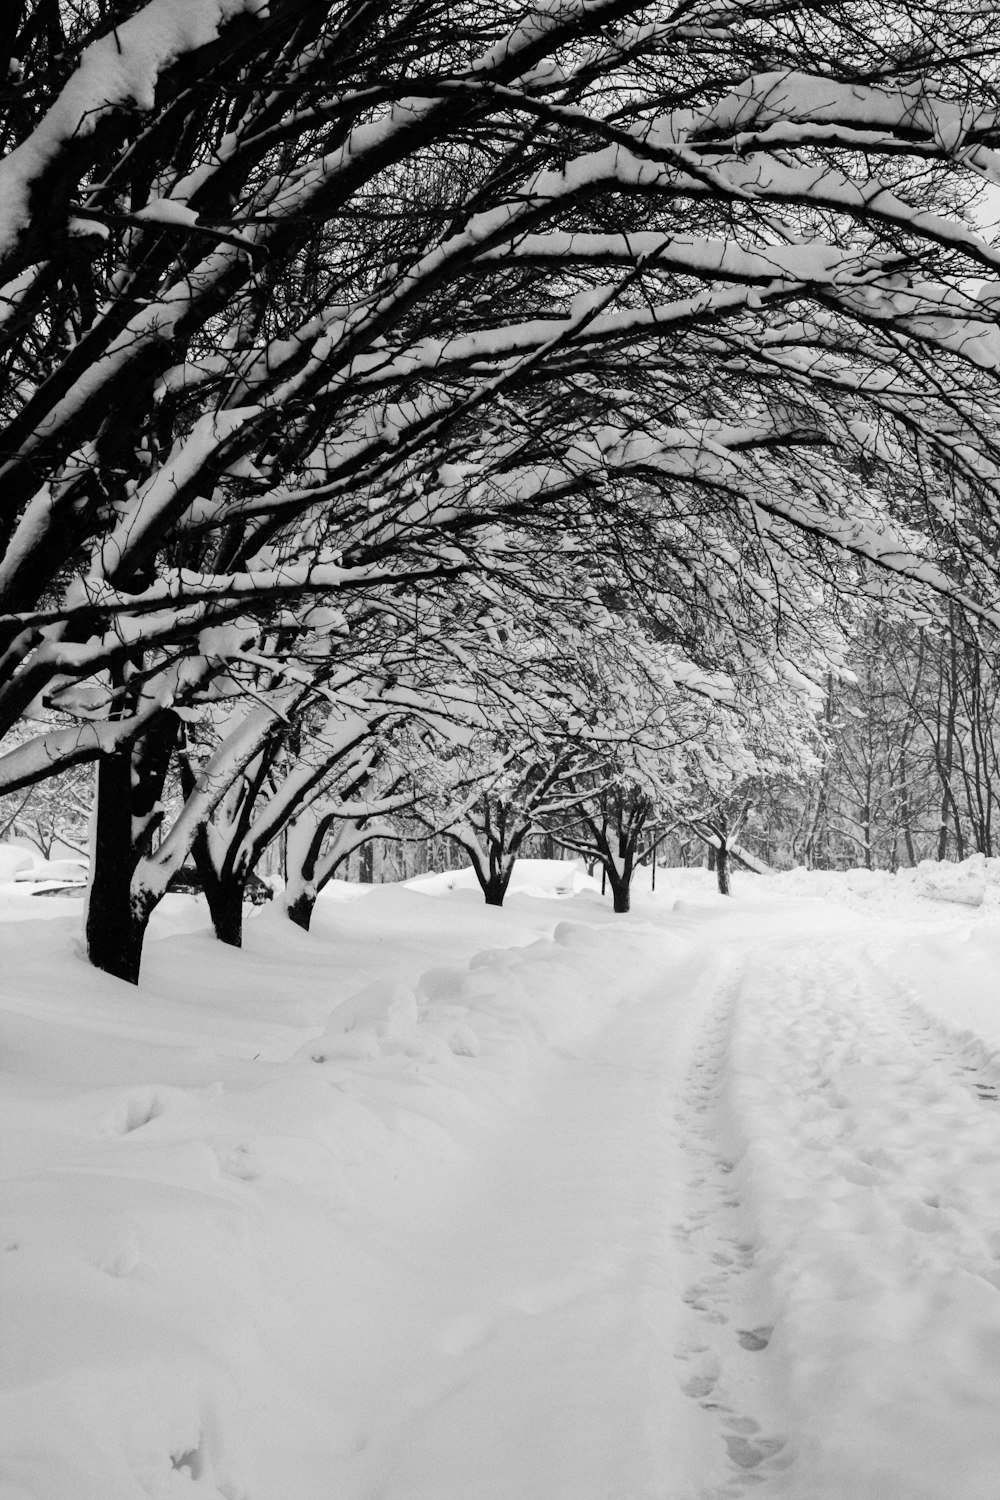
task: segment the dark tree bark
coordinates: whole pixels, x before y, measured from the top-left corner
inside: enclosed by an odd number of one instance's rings
[[[509,884],[513,868],[513,862],[506,870],[493,868],[487,873],[481,873],[477,865],[473,865],[484,896],[485,904],[498,907],[502,907]]]
[[[290,921],[307,933],[310,929],[311,921],[316,902],[316,894],[310,891],[302,891],[295,898],[286,904],[286,912]]]
[[[88,896],[85,934],[89,962],[102,971],[133,984],[138,983],[144,934],[152,908],[133,903],[132,880],[137,861],[132,839],[131,776],[131,754],[128,750],[101,758],[97,764],[95,822],[91,856],[92,877]]]
[[[731,892],[730,885],[730,865],[729,846],[723,835],[716,850],[716,863],[717,885],[719,893],[724,896],[729,896]]]
[[[634,870],[634,850],[628,849],[619,853],[619,864],[609,858],[605,866],[612,892],[614,912],[618,914],[628,914],[631,908],[631,887]]]
[[[724,813],[713,820],[703,818],[691,821],[691,827],[708,848],[708,868],[715,871],[717,882],[717,889],[721,895],[727,896],[731,894],[730,872],[732,855],[737,836],[737,830],[730,827],[728,818]],[[746,857],[738,851],[736,856],[742,862]]]
[[[242,947],[243,925],[243,909],[245,893],[245,883],[230,873],[217,883],[210,897],[207,892],[209,908],[216,937],[222,942],[235,947]]]
[[[216,937],[231,946],[240,947],[242,943],[242,917],[246,878],[230,868],[216,869],[210,853],[208,828],[200,827],[193,840],[191,851],[202,885]]]
[[[180,721],[176,714],[168,710],[129,748],[98,759],[91,869],[85,924],[85,937],[89,961],[98,969],[134,984],[138,983],[143,942],[149,918],[158,901],[158,893],[133,887],[138,862],[149,852],[162,815],[157,812]]]

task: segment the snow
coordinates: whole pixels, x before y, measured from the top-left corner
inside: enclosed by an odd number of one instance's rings
[[[913,871],[733,875],[734,898],[719,898],[705,870],[660,870],[623,920],[578,863],[520,861],[504,909],[485,907],[468,872],[421,877],[405,886],[328,886],[307,936],[267,907],[251,917],[242,953],[216,943],[194,898],[167,896],[155,914],[138,991],[91,971],[79,953],[79,898],[33,896],[14,850],[0,861],[4,1332],[0,1361],[0,1491],[13,1500],[164,1500],[187,1494],[233,1500],[653,1500],[733,1500],[750,1486],[765,1500],[996,1500],[1000,1382],[1000,920],[990,899],[995,861]]]
[[[87,860],[77,856],[47,858],[34,848],[21,841],[0,841],[0,884],[11,880],[32,882],[53,881],[70,881],[78,883],[85,881],[87,870]]]
[[[175,225],[181,227],[197,226],[199,215],[186,204],[171,199],[156,198],[151,200],[143,207],[132,214],[134,220]]]
[[[29,136],[0,163],[0,256],[8,251],[30,219],[29,205],[33,184],[46,171],[69,140],[90,134],[101,117],[118,108],[153,109],[157,79],[178,57],[210,44],[226,24],[241,14],[258,14],[263,8],[263,0],[149,0],[144,7],[86,48],[60,95]]]

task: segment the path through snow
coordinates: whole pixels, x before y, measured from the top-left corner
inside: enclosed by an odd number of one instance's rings
[[[523,1115],[439,1201],[411,1243],[415,1274],[385,1313],[385,1339],[369,1349],[378,1378],[365,1397],[377,1431],[346,1464],[337,1493],[365,1500],[735,1500],[748,1493],[801,1500],[950,1500],[996,1500],[1000,1445],[1000,1117],[993,1073],[971,1062],[914,1002],[858,916],[824,907],[743,911],[688,903],[680,915],[695,940],[686,962],[630,998],[586,1045],[551,1062]],[[405,1305],[424,1290],[419,1317]]]
[[[970,1063],[918,1006],[858,917],[822,911],[732,913],[690,906],[691,924],[704,930],[685,968],[623,1008],[584,1050],[553,1065],[531,1109],[439,1216],[424,1254],[447,1271],[445,1298],[407,1353],[423,1389],[434,1364],[433,1399],[387,1425],[345,1495],[396,1500],[638,1500],[667,1497],[862,1500],[996,1500],[1000,1461],[1000,1121],[994,1073]],[[382,1364],[398,1387],[395,1357]]]

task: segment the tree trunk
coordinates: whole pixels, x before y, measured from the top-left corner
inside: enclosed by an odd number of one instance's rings
[[[137,861],[132,839],[132,764],[129,750],[98,759],[97,767],[90,882],[88,887],[85,933],[88,960],[100,970],[132,984],[138,984],[143,940],[153,904],[133,900],[132,881]]]
[[[630,912],[631,906],[631,881],[619,881],[612,879],[613,909],[616,914],[626,914]]]
[[[316,817],[312,809],[305,809],[286,830],[285,845],[285,892],[284,903],[287,917],[304,931],[309,931],[319,889],[316,884],[317,868],[322,846],[331,822],[330,817]],[[333,874],[332,868],[327,877]]]
[[[913,835],[911,796],[908,778],[909,770],[907,752],[905,746],[900,753],[899,763],[900,785],[900,817],[907,860],[910,867],[914,867],[917,862],[916,850]]]
[[[316,902],[316,894],[307,890],[302,890],[286,903],[286,912],[289,920],[306,932],[310,930],[311,920]]]
[[[130,881],[126,881],[127,904],[123,905],[119,898],[120,891],[110,892],[112,901],[104,901],[109,892],[109,882],[99,895],[96,891],[88,906],[86,937],[88,959],[93,966],[112,976],[134,985],[138,985],[145,932],[156,901],[151,897],[133,896],[129,890]]]
[[[957,859],[963,859],[962,835],[959,815],[951,784],[954,764],[957,712],[957,643],[954,624],[954,606],[949,604],[949,649],[944,678],[947,694],[944,753],[942,757],[938,740],[938,770],[942,785],[941,818],[938,840],[937,860],[946,859],[949,833],[948,823],[949,813],[953,816],[957,847]]]
[[[222,942],[238,948],[242,946],[244,883],[232,873],[205,885],[205,892],[216,937]]]
[[[613,909],[616,914],[628,914],[631,908],[631,887],[633,872],[633,861],[632,852],[620,857],[620,866],[613,861],[605,864],[604,868],[611,886],[613,901]]]
[[[131,748],[98,758],[91,841],[91,870],[86,902],[85,937],[88,959],[97,969],[133,984],[138,984],[143,943],[150,916],[159,899],[159,893],[132,889],[138,863],[150,847],[159,817],[153,810],[158,805],[179,722],[175,714],[167,713]]]
[[[507,880],[497,874],[490,874],[489,878],[483,888],[483,893],[487,906],[502,906],[507,890]]]
[[[245,881],[228,869],[219,870],[212,856],[208,826],[201,826],[192,841],[191,851],[202,885],[216,937],[222,942],[235,947],[242,947],[242,911]]]
[[[467,845],[463,846],[470,857],[473,869],[487,905],[502,907],[512,875],[515,861],[513,856],[498,845],[490,844],[488,855],[488,862],[484,868],[481,853],[477,854]]]
[[[730,896],[730,862],[728,845],[723,835],[716,850],[716,864],[717,884],[719,893],[724,896]]]

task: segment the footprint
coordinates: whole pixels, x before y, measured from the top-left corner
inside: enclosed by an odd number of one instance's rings
[[[885,1174],[877,1169],[858,1160],[854,1162],[848,1160],[840,1165],[839,1169],[842,1176],[848,1181],[857,1186],[876,1186],[886,1181]]]
[[[700,1374],[689,1377],[681,1386],[682,1393],[693,1399],[699,1400],[711,1395],[717,1383],[717,1376],[713,1374]]]
[[[125,1278],[131,1275],[138,1266],[141,1256],[138,1237],[132,1225],[126,1225],[121,1234],[96,1257],[93,1263],[95,1268],[114,1278]]]
[[[142,1128],[160,1116],[167,1108],[167,1102],[154,1087],[131,1093],[120,1101],[99,1128],[102,1135],[124,1136]]]
[[[220,1141],[214,1148],[218,1157],[220,1171],[225,1175],[249,1182],[256,1180],[261,1174],[262,1169],[258,1155],[251,1146],[241,1143],[234,1145]]]
[[[737,1337],[741,1347],[752,1352],[758,1352],[767,1349],[774,1329],[766,1325],[752,1330],[737,1330]]]
[[[932,1233],[942,1231],[950,1226],[951,1221],[948,1215],[940,1209],[922,1202],[908,1204],[903,1207],[900,1216],[902,1222],[912,1229],[922,1232]]]
[[[197,1447],[170,1457],[172,1469],[176,1471],[187,1470],[192,1481],[196,1481],[201,1477],[204,1467],[204,1458],[200,1441]]]
[[[743,1469],[755,1468],[766,1459],[779,1452],[785,1446],[782,1439],[755,1438],[752,1442],[746,1436],[738,1435],[727,1435],[724,1439],[730,1460]]]

